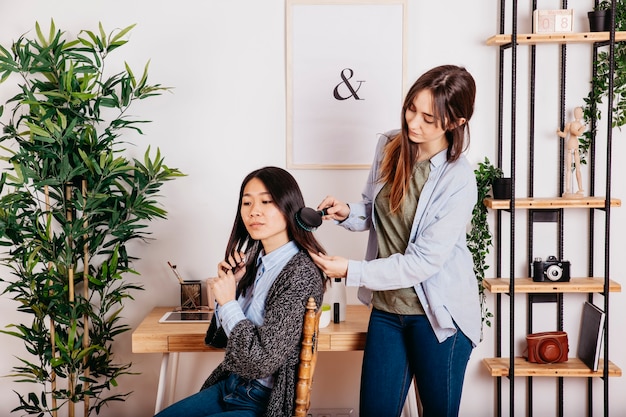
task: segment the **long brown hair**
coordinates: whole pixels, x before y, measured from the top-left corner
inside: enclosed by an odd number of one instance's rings
[[[402,209],[403,203],[408,190],[414,164],[417,159],[417,144],[410,140],[408,134],[408,127],[405,115],[417,95],[424,90],[431,91],[433,99],[433,114],[438,122],[442,124],[448,144],[447,153],[447,160],[451,162],[456,161],[469,145],[469,120],[473,114],[476,89],[474,78],[464,68],[452,65],[443,65],[431,69],[418,78],[406,95],[402,109],[401,120],[402,130],[394,137],[390,138],[385,148],[378,181],[391,184],[390,199],[390,207],[391,213],[397,213]],[[465,123],[460,123],[461,119],[465,119]]]
[[[296,214],[305,204],[301,191],[294,177],[284,169],[276,167],[268,166],[256,170],[248,174],[242,182],[240,190],[236,216],[233,227],[226,249],[224,259],[228,259],[234,251],[246,251],[246,272],[238,285],[237,292],[244,294],[246,289],[251,286],[254,281],[256,274],[255,264],[262,247],[259,241],[252,239],[246,228],[240,212],[245,187],[251,179],[257,178],[264,184],[280,212],[285,216],[289,239],[294,241],[299,248],[305,250],[308,257],[308,251],[316,253],[327,253],[312,232],[306,231],[297,225]],[[324,275],[324,284],[327,279]]]

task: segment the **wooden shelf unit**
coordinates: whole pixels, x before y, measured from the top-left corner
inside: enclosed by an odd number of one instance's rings
[[[504,336],[506,326],[500,314],[496,314],[495,345],[496,358],[487,358],[483,361],[491,376],[496,378],[495,416],[503,416],[503,403],[508,402],[509,417],[515,415],[516,377],[526,377],[524,402],[533,414],[533,377],[555,377],[557,385],[556,407],[557,415],[564,415],[564,388],[563,377],[587,377],[587,398],[590,404],[594,397],[594,378],[602,379],[604,416],[609,414],[609,377],[623,376],[621,369],[609,360],[610,352],[600,359],[598,370],[594,372],[576,357],[570,357],[567,362],[555,364],[535,364],[517,356],[515,339],[521,336],[516,331],[516,298],[526,297],[526,332],[533,332],[533,306],[537,303],[555,303],[558,330],[563,330],[563,307],[566,293],[587,294],[587,300],[593,302],[594,293],[603,297],[605,311],[609,312],[609,293],[621,292],[621,284],[611,279],[609,268],[609,253],[605,249],[602,273],[597,272],[596,258],[603,257],[594,253],[594,245],[601,245],[602,231],[595,227],[596,217],[604,215],[605,223],[604,238],[608,239],[612,208],[621,207],[621,200],[611,197],[611,174],[608,154],[605,172],[591,173],[590,183],[596,185],[596,178],[606,178],[607,197],[594,196],[579,198],[537,197],[500,200],[489,198],[483,201],[484,205],[495,212],[496,278],[485,279],[482,284],[496,297],[497,313],[503,310],[504,294],[509,295],[509,321],[508,336]],[[611,55],[616,43],[626,41],[626,32],[536,33],[517,33],[519,20],[517,3],[504,0],[499,3],[499,33],[487,39],[486,44],[499,48],[498,63],[498,167],[502,168],[506,155],[510,156],[511,175],[515,177],[517,158],[517,131],[505,138],[505,118],[510,116],[511,129],[515,129],[520,117],[515,109],[523,104],[530,110],[523,121],[531,124],[524,150],[528,150],[529,176],[526,184],[534,189],[535,163],[535,115],[539,110],[535,92],[538,69],[536,51],[541,45],[558,45],[560,82],[559,89],[561,95],[559,103],[561,124],[565,125],[565,94],[567,82],[567,44],[588,44],[593,52],[589,64],[594,67],[599,48],[607,47]],[[535,282],[529,277],[514,277],[517,254],[516,243],[521,243],[515,233],[518,226],[516,217],[518,210],[528,210],[526,221],[526,254],[521,256],[532,259],[535,248],[533,229],[536,223],[554,222],[559,255],[564,253],[564,211],[586,209],[589,213],[589,236],[588,240],[590,277],[571,278],[570,282]],[[526,103],[516,95],[518,71],[528,75],[530,92]],[[518,48],[527,46],[531,63],[522,69],[517,62]],[[506,223],[503,219],[503,211],[510,213],[510,236],[507,240],[501,236]],[[608,352],[609,340],[609,315],[607,313],[603,337],[604,352]],[[502,262],[509,254],[510,258],[508,275],[515,278],[503,277]],[[576,356],[576,341],[570,341],[570,356]],[[508,399],[503,394],[504,378],[508,378]],[[563,189],[564,170],[561,166],[559,185]],[[611,134],[607,132],[607,150],[611,150]],[[510,18],[511,33],[506,34],[506,21]],[[564,162],[564,150],[561,146],[559,157]],[[594,415],[588,404],[586,416]],[[503,348],[503,341],[508,338],[509,346]],[[512,96],[505,103],[506,92]],[[531,9],[537,8],[537,3],[533,2]],[[590,0],[590,9],[595,5]],[[509,245],[503,249],[503,242]]]

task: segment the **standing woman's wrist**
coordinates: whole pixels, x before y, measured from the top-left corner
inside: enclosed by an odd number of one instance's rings
[[[346,203],[346,205],[348,209],[348,213],[342,220],[338,220],[339,225],[340,224],[349,218],[349,217],[351,210],[349,204]]]

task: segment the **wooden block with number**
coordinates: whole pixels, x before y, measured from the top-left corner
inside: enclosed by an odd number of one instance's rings
[[[548,33],[569,32],[573,31],[573,9],[557,9],[555,10],[535,10],[533,13],[533,33]]]

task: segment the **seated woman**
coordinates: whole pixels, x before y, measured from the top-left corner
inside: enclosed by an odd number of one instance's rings
[[[241,185],[238,210],[223,261],[218,264],[218,278],[209,281],[218,305],[206,336],[206,343],[216,347],[225,347],[225,360],[211,373],[199,392],[174,404],[160,412],[157,417],[261,416],[291,416],[294,407],[295,385],[305,308],[310,295],[321,305],[326,279],[308,255],[309,251],[316,253],[325,251],[312,234],[299,227],[296,220],[296,212],[305,205],[299,186],[291,174],[278,167],[265,167],[249,173]]]

